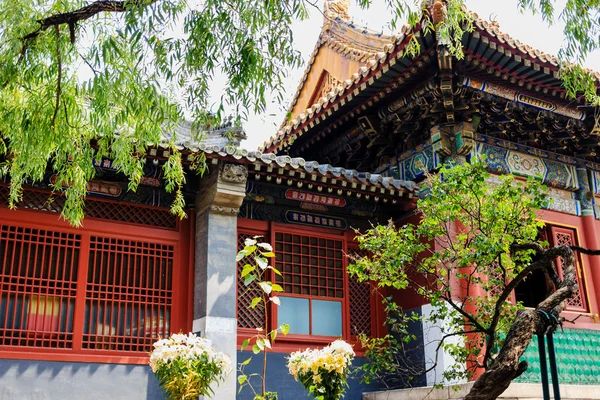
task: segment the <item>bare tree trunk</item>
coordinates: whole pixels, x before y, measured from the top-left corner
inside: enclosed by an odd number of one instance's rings
[[[559,316],[563,309],[566,302],[573,294],[577,288],[575,261],[573,250],[592,255],[599,255],[600,251],[593,251],[573,246],[562,246],[544,250],[541,254],[540,261],[549,267],[554,269],[553,262],[556,257],[563,257],[563,279],[556,291],[549,296],[537,306],[535,310],[527,310],[518,314],[498,355],[491,365],[475,382],[465,400],[494,400],[508,388],[513,379],[521,375],[527,368],[527,363],[520,360],[529,345],[534,334],[545,334],[548,329],[552,329],[554,324],[547,316]]]

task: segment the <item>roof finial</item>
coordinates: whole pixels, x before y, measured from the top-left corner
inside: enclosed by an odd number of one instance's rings
[[[325,0],[324,5],[324,13],[325,17],[331,19],[335,19],[339,17],[340,19],[350,21],[351,19],[349,14],[350,0]]]

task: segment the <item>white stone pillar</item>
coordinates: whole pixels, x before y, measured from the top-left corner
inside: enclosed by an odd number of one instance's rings
[[[226,352],[231,357],[233,370],[226,381],[215,387],[213,399],[227,400],[236,398],[237,340],[236,297],[237,291],[236,282],[237,216],[244,197],[248,170],[242,165],[227,164],[222,162],[211,166],[211,171],[201,179],[201,187],[196,200],[195,266],[193,330],[211,340],[218,351]]]

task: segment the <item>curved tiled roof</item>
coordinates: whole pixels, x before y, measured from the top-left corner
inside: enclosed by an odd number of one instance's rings
[[[336,100],[350,93],[349,89],[357,84],[370,73],[378,69],[380,65],[389,62],[389,55],[396,51],[413,29],[410,25],[404,25],[399,35],[390,36],[391,42],[384,47],[383,51],[379,52],[373,57],[366,61],[366,65],[362,67],[347,80],[320,99],[305,111],[284,125],[265,143],[261,149],[268,149],[279,144],[299,127]],[[512,49],[518,51],[531,60],[551,65],[556,68],[560,67],[560,62],[557,57],[533,48],[513,38],[509,35],[500,31],[498,24],[494,22],[488,22],[479,17],[476,13],[471,12],[474,19],[473,24],[476,30],[496,39],[501,43],[506,45]],[[584,71],[593,75],[598,83],[600,83],[600,72],[584,69]],[[297,95],[304,83],[305,76],[299,87]],[[298,97],[295,97],[293,102],[293,106]],[[312,63],[315,55],[313,52]],[[320,47],[318,43],[316,50]]]
[[[259,151],[249,151],[232,146],[218,146],[199,144],[195,150],[204,152],[208,158],[230,158],[243,161],[249,164],[253,164],[258,168],[264,167],[282,169],[288,172],[292,171],[310,176],[312,180],[318,183],[337,181],[344,187],[353,188],[374,192],[379,188],[379,193],[401,191],[405,191],[412,194],[419,190],[419,185],[412,181],[399,180],[381,175],[333,166],[329,164],[321,164],[315,161],[307,161],[302,158],[293,158],[287,155],[279,156],[273,153],[263,153]]]
[[[495,38],[500,42],[507,45],[511,48],[519,51],[525,54],[531,59],[538,60],[543,63],[548,63],[556,67],[560,67],[560,61],[556,56],[548,54],[523,43],[500,30],[498,24],[494,22],[489,22],[482,19],[475,13],[471,12],[474,18],[474,25],[480,30]],[[583,70],[593,75],[598,83],[600,81],[600,72],[595,71],[588,69]]]
[[[296,118],[292,119],[284,126],[268,141],[264,143],[263,149],[266,149],[277,143],[312,116],[320,111],[345,93],[353,86],[359,82],[377,68],[380,64],[384,64],[388,58],[389,54],[396,50],[398,45],[402,43],[413,28],[406,24],[399,35],[394,35],[390,37],[390,42],[383,47],[382,51],[378,52],[370,59],[355,73],[349,78],[336,87],[325,96],[319,99],[310,107]],[[292,102],[292,108],[297,101],[300,91],[304,84],[310,68],[308,68],[295,96]],[[311,58],[311,63],[314,62],[315,52]],[[318,43],[317,50],[320,46]]]
[[[305,69],[295,93],[290,103],[289,110],[293,109],[297,103],[304,86],[321,47],[326,46],[348,58],[359,62],[366,63],[371,59],[376,58],[378,53],[385,51],[386,45],[393,43],[393,36],[384,35],[366,28],[357,26],[350,21],[346,21],[338,17],[332,20],[326,20],[313,51],[310,56]],[[359,40],[350,40],[343,33],[352,32],[360,39],[359,34],[372,40],[370,45]],[[285,126],[287,121],[283,121],[281,127]]]

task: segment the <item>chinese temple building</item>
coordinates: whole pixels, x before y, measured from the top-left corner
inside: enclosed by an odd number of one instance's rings
[[[558,76],[558,60],[512,39],[493,24],[475,17],[474,29],[463,36],[464,59],[454,59],[425,22],[439,23],[444,17],[444,2],[429,1],[421,24],[390,37],[354,25],[349,15],[348,0],[325,1],[323,29],[290,108],[291,117],[261,151],[247,151],[237,148],[244,132],[235,132],[232,143],[229,129],[217,130],[199,145],[186,125],[171,134],[191,170],[195,154],[205,153],[209,170],[201,177],[190,171],[185,188],[188,218],[181,221],[169,212],[170,194],[165,191],[162,167],[169,154],[166,146],[152,147],[138,192],[127,192],[127,182],[109,160],[95,160],[96,178],[89,184],[84,225],[75,229],[59,218],[64,202],[60,194],[51,192],[52,170],[44,181],[26,189],[16,211],[8,209],[8,181],[0,185],[0,399],[160,399],[163,395],[147,363],[153,341],[174,332],[195,332],[212,339],[218,349],[231,355],[234,363],[245,360],[251,353],[240,351],[241,343],[262,325],[264,310],[247,308],[252,300],[239,278],[235,257],[247,237],[261,235],[274,246],[275,266],[283,273],[281,306],[268,308],[273,326],[286,322],[291,325],[290,335],[279,338],[268,355],[267,390],[279,392],[280,399],[304,399],[308,395],[287,372],[285,357],[292,351],[326,344],[340,337],[355,344],[358,335],[381,336],[386,332],[380,299],[373,294],[371,284],[358,282],[347,275],[348,255],[360,253],[353,231],[392,219],[401,223],[419,223],[414,211],[424,175],[449,160],[465,161],[484,154],[491,172],[543,177],[555,202],[541,214],[549,243],[600,247],[600,167],[600,129],[595,111],[580,100],[568,100]],[[599,317],[600,259],[578,256],[579,291],[569,303],[565,315],[583,315],[556,336],[561,384],[570,385],[565,398],[586,398],[580,390],[600,385],[600,326]],[[248,387],[239,392],[235,372],[215,390],[215,399],[253,399]],[[428,315],[432,308],[416,295],[399,291],[391,293],[405,309]],[[422,348],[421,362],[427,366],[433,355],[430,343],[440,331],[424,325],[415,328]],[[539,368],[534,343],[526,355],[531,367],[519,380],[539,390]],[[382,387],[351,380],[345,400],[357,400]],[[529,305],[545,290],[543,281],[515,293],[515,299]],[[419,387],[436,383],[445,361],[412,383]],[[412,33],[419,42],[421,51],[413,57],[404,52]],[[246,372],[258,371],[263,366],[253,359]],[[358,347],[356,363],[365,362]]]
[[[323,30],[290,109],[291,117],[264,146],[264,151],[304,158],[359,171],[418,183],[444,162],[466,162],[482,155],[494,176],[510,173],[523,177],[542,177],[553,201],[539,216],[546,224],[543,235],[551,245],[575,244],[596,249],[600,244],[600,152],[600,125],[599,110],[586,104],[583,98],[569,99],[559,77],[559,59],[529,47],[501,32],[497,23],[484,21],[473,13],[473,30],[464,34],[462,40],[463,59],[453,57],[437,33],[437,26],[445,17],[445,1],[427,1],[421,21],[413,28],[406,26],[396,35],[389,37],[356,27],[350,19],[347,1],[327,2]],[[589,398],[590,392],[600,393],[600,373],[596,348],[600,340],[598,315],[600,307],[600,259],[579,255],[577,261],[579,290],[568,303],[564,315],[569,321],[578,316],[576,323],[566,324],[564,331],[556,334],[560,382],[572,390],[568,396]],[[516,290],[513,299],[534,307],[547,292],[545,278],[538,275]],[[530,367],[517,381],[524,383],[540,383],[540,366],[535,341],[525,355]],[[399,305],[427,316],[431,307],[412,293],[395,293]],[[438,330],[422,325],[423,359],[428,366],[435,357],[435,347],[428,344],[442,336]],[[448,359],[442,356],[436,368],[420,383],[430,385],[438,383]],[[394,221],[400,223],[418,223],[418,217],[408,213]],[[535,394],[530,396],[515,391],[510,397],[541,397],[540,384],[533,386]],[[358,60],[361,66],[349,76],[343,67]],[[410,41],[417,39],[419,47],[418,55],[407,52]],[[600,73],[590,72],[599,86]],[[367,59],[361,58],[366,50],[374,54]],[[387,393],[380,398],[402,398]],[[342,39],[337,32],[347,32]]]

